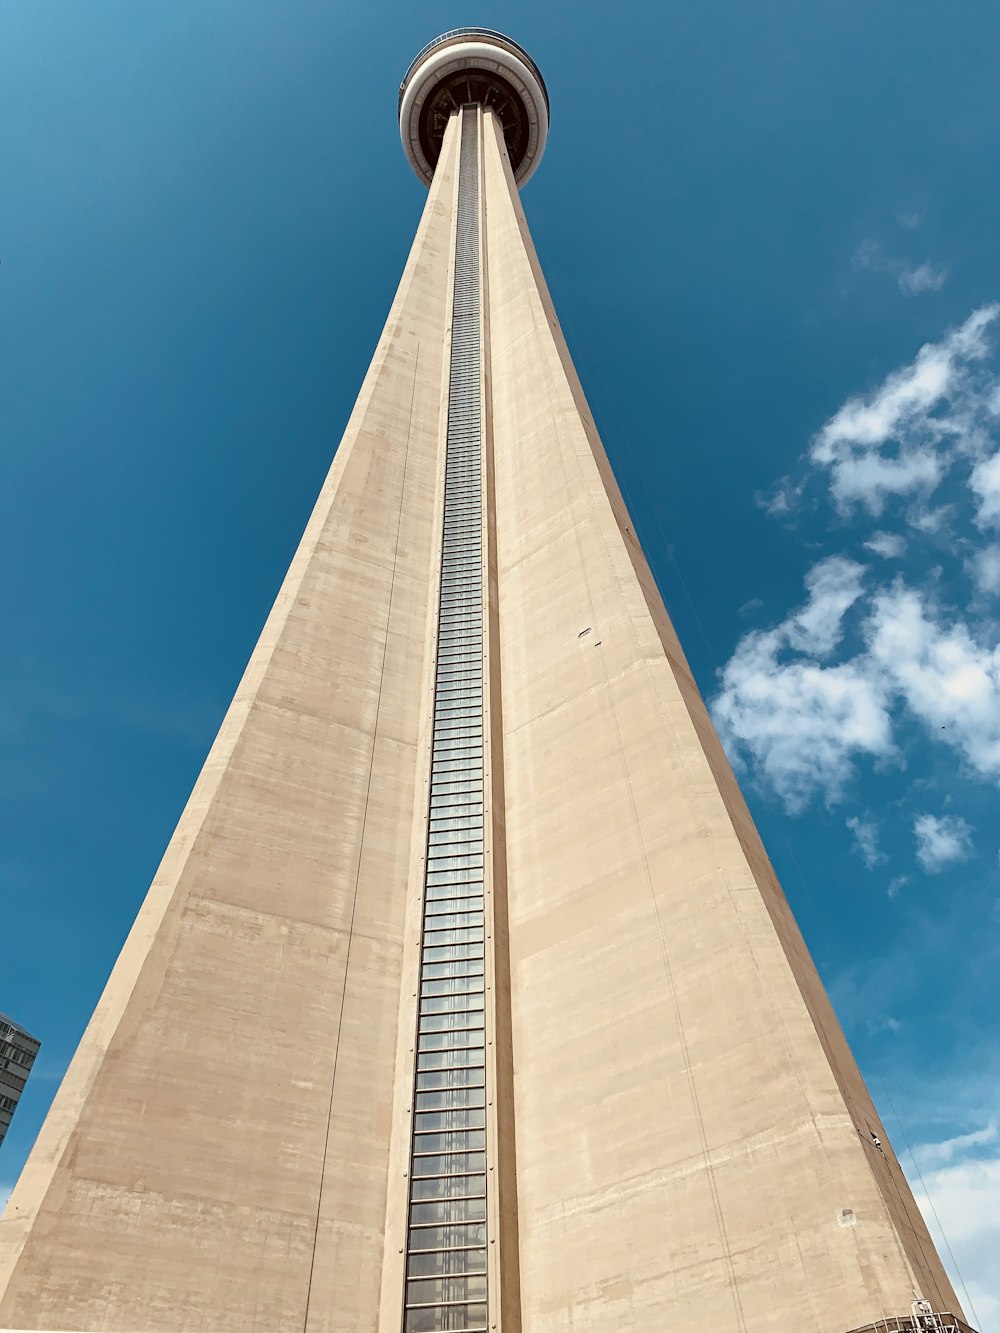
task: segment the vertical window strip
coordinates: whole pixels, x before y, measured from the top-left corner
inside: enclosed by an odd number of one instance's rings
[[[420,988],[409,1193],[408,1239],[403,1333],[479,1333],[487,1328],[484,990],[483,890],[484,792],[481,743],[483,714],[482,433],[481,415],[478,109],[462,109],[441,571],[434,715],[458,714],[460,719],[451,726],[436,722],[432,738],[430,819],[434,828],[449,828],[445,847],[437,834],[428,840],[423,906]],[[442,902],[455,906],[445,917]]]

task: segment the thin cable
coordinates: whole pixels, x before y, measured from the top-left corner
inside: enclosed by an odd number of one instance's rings
[[[881,1071],[878,1071],[878,1076],[893,1114],[900,1129],[908,1155],[915,1169],[922,1189],[930,1205],[936,1223],[947,1248],[952,1264],[962,1286],[969,1309],[977,1325],[981,1323],[966,1283],[942,1224],[932,1197],[928,1189],[916,1156],[909,1140],[906,1130]]]

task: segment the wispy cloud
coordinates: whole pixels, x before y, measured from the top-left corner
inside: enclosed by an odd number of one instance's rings
[[[972,854],[972,829],[962,817],[950,815],[936,816],[926,813],[917,816],[914,821],[914,834],[917,846],[916,856],[921,868],[930,873],[937,873],[949,865],[968,859]]]
[[[1000,518],[1000,452],[993,437],[1000,425],[1000,388],[992,370],[990,332],[1000,313],[1000,303],[981,307],[939,341],[923,346],[911,363],[887,376],[871,394],[849,398],[814,437],[807,460],[811,467],[798,482],[782,481],[780,513],[788,512],[812,481],[825,479],[833,506],[856,527],[880,517],[878,529],[857,534],[860,547],[885,561],[908,556],[907,577],[853,560],[847,551],[818,560],[805,574],[806,602],[769,628],[748,630],[723,669],[712,708],[725,743],[738,761],[752,763],[758,776],[796,812],[818,795],[828,803],[842,799],[861,761],[880,762],[901,756],[915,724],[935,746],[946,745],[958,756],[965,772],[993,781],[1000,779],[1000,627],[982,597],[1000,591],[1000,546],[982,531]],[[978,594],[948,603],[933,569],[920,573],[920,545],[926,550],[954,549],[958,567]],[[941,479],[962,465],[946,503],[928,504]],[[905,503],[895,511],[906,532],[885,525],[891,498]]]
[[[853,835],[854,848],[861,856],[866,867],[871,870],[888,859],[879,846],[879,830],[876,822],[867,816],[851,816],[844,822]]]
[[[755,502],[772,517],[780,518],[794,513],[800,504],[804,488],[804,483],[793,483],[789,476],[781,478],[772,488],[755,493]]]
[[[1000,545],[993,544],[975,552],[966,562],[966,567],[974,583],[981,592],[990,595],[1000,595]]]
[[[750,751],[766,776],[791,809],[800,809],[817,791],[837,801],[858,757],[886,757],[895,751],[893,713],[900,709],[923,726],[930,738],[953,749],[977,773],[988,778],[1000,778],[1000,645],[981,641],[967,623],[936,610],[930,595],[897,581],[867,595],[857,623],[862,646],[846,660],[829,666],[822,661],[840,642],[844,614],[861,598],[861,567],[836,558],[819,563],[807,577],[811,599],[772,630],[746,633],[721,673],[720,687],[711,707],[730,752],[738,756]]]
[[[936,489],[948,468],[948,455],[962,448],[974,452],[982,439],[982,416],[996,417],[995,380],[979,366],[991,351],[987,334],[1000,312],[1000,305],[994,304],[976,309],[962,325],[948,333],[940,342],[923,346],[911,364],[890,374],[872,393],[849,399],[815,436],[810,452],[811,461],[827,475],[833,500],[840,513],[849,514],[859,503],[877,518],[883,511],[888,497],[928,496]],[[1000,465],[978,471],[986,507],[991,506],[995,497],[1000,518]]]
[[[931,731],[935,739],[950,745],[984,777],[1000,777],[1000,645],[979,642],[966,622],[936,613],[926,595],[898,581],[874,597],[866,628],[871,666],[900,697],[910,712]]]
[[[870,539],[863,543],[864,547],[880,557],[887,559],[896,559],[902,557],[906,550],[906,539],[901,534],[884,532],[875,532]]]
[[[738,761],[752,754],[760,771],[791,812],[802,810],[816,794],[832,802],[841,798],[860,755],[886,756],[892,748],[889,718],[879,689],[851,666],[823,667],[810,662],[778,660],[784,642],[780,631],[746,635],[723,671],[720,691],[713,702],[713,715],[727,749]]]
[[[978,507],[977,520],[982,527],[1000,526],[1000,451],[977,463],[971,474],[970,483],[972,489],[978,497]],[[995,400],[990,404],[994,414],[1000,411],[1000,404]]]
[[[897,274],[897,282],[901,291],[909,295],[916,295],[928,292],[935,292],[941,289],[949,276],[950,268],[946,267],[936,268],[927,261],[912,268],[904,268]]]
[[[960,1295],[967,1289],[967,1317],[976,1320],[980,1333],[1000,1333],[1000,1152],[981,1154],[974,1149],[996,1142],[994,1123],[984,1129],[937,1144],[924,1144],[915,1152],[933,1161],[935,1152],[946,1152],[942,1165],[933,1167],[912,1183],[915,1197],[934,1239],[951,1269],[953,1253],[958,1269],[951,1274]]]
[[[903,1026],[900,1020],[891,1015],[886,1015],[880,1018],[869,1020],[867,1027],[869,1035],[876,1036],[887,1032],[894,1033],[900,1032]]]
[[[861,242],[854,256],[854,263],[857,268],[885,274],[895,278],[899,290],[908,296],[939,291],[948,278],[950,270],[948,266],[936,266],[927,261],[918,264],[889,254],[874,240],[869,238]]]
[[[880,684],[850,664],[826,666],[813,659],[829,653],[840,641],[844,616],[860,595],[863,566],[835,556],[815,566],[808,577],[809,601],[772,631],[752,631],[744,636],[722,673],[719,692],[713,702],[713,715],[729,752],[738,759],[752,754],[768,781],[790,809],[800,810],[816,793],[837,801],[852,773],[857,755],[886,756],[892,749],[889,718]],[[793,651],[809,655],[788,659]]]
[[[947,1165],[968,1155],[970,1150],[997,1143],[999,1139],[997,1119],[991,1119],[987,1125],[979,1129],[955,1136],[938,1142],[922,1144],[914,1149],[914,1154],[922,1170]]]
[[[809,596],[806,604],[786,621],[785,630],[789,645],[794,649],[818,657],[828,656],[837,646],[841,639],[845,614],[861,596],[865,568],[852,560],[839,556],[832,556],[815,564],[806,575],[805,584]]]
[[[892,877],[889,882],[886,889],[887,895],[890,899],[895,899],[903,888],[910,882],[910,876],[903,874]]]

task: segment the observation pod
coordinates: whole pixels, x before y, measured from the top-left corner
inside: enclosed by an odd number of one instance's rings
[[[412,61],[402,81],[399,94],[399,120],[401,140],[409,162],[420,179],[429,187],[437,163],[449,117],[467,103],[479,103],[493,111],[502,126],[516,183],[521,187],[533,174],[544,153],[550,117],[547,89],[537,65],[520,45],[497,31],[474,26],[450,30],[425,46]]]

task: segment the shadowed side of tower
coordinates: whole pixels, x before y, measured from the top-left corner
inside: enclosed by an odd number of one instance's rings
[[[436,556],[436,497],[440,488],[442,389],[452,257],[455,144],[440,163],[400,288],[342,443],[286,580],[151,889],[0,1224],[0,1327],[96,1330],[302,1330],[315,1286],[335,1316],[322,1322],[339,1330],[371,1329],[380,1281],[404,914],[414,862],[416,752],[426,721],[421,702],[432,646],[431,576]]]

